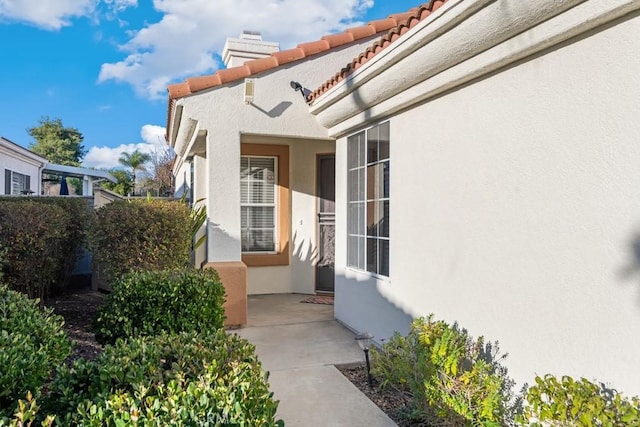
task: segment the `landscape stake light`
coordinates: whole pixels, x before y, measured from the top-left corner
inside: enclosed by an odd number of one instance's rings
[[[368,383],[371,388],[372,385],[372,378],[370,370],[369,351],[371,344],[373,336],[374,337],[371,333],[367,332],[359,333],[355,338],[365,355],[366,366]]]

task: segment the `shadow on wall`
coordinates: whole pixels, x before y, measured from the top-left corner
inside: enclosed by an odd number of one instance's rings
[[[628,243],[628,248],[629,254],[628,259],[624,266],[619,271],[618,275],[620,279],[627,281],[635,277],[640,279],[640,231],[636,231]],[[640,303],[640,298],[638,302]]]
[[[272,118],[276,118],[281,116],[292,104],[292,102],[286,101],[282,101],[268,111],[264,109],[253,103],[249,104],[253,107],[263,113]]]

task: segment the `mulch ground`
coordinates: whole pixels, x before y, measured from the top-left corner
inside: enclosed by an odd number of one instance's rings
[[[383,390],[374,377],[372,380],[372,385],[369,385],[365,365],[353,365],[339,366],[335,367],[348,379],[388,416],[400,427],[427,427],[429,425],[412,420],[408,409],[409,397],[401,392],[388,387]]]
[[[67,334],[76,344],[72,354],[68,360],[71,361],[81,358],[91,360],[95,360],[102,351],[102,346],[98,344],[93,333],[91,331],[91,324],[96,314],[98,309],[102,304],[106,295],[100,292],[91,290],[89,286],[82,286],[73,288],[58,296],[51,297],[44,302],[44,305],[53,308],[55,314],[63,316],[65,320],[64,328]]]

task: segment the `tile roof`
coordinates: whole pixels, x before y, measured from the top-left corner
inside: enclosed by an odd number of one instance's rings
[[[373,21],[361,26],[348,29],[341,33],[323,36],[320,40],[300,44],[295,48],[277,52],[267,57],[248,61],[240,66],[219,70],[213,74],[189,78],[181,83],[173,84],[168,86],[169,100],[180,98],[201,91],[248,77],[299,60],[334,49],[349,43],[376,35],[393,29],[404,24],[409,19],[413,19],[421,8],[419,7],[406,12],[389,15],[387,18]],[[444,3],[439,0],[434,3]]]
[[[307,102],[311,103],[316,99],[355,71],[394,42],[409,30],[443,5],[448,0],[431,0],[412,10],[404,14],[398,14],[399,19],[399,24],[391,28],[383,37],[368,48],[345,67],[328,80],[321,86],[311,93],[307,98]]]
[[[241,79],[336,48],[352,42],[374,36],[379,33],[388,32],[382,38],[366,50],[314,92],[306,99],[309,103],[354,71],[397,39],[403,34],[445,3],[448,0],[429,0],[429,2],[403,13],[393,14],[384,19],[375,20],[361,26],[348,29],[341,33],[326,35],[319,40],[300,44],[294,48],[274,53],[267,57],[248,61],[240,66],[218,70],[214,74],[192,77],[181,83],[173,84],[168,86],[169,100],[168,104],[167,139],[169,141],[169,132],[176,99]]]

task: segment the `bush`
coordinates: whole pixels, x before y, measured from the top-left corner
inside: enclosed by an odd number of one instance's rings
[[[129,425],[137,421],[141,425],[201,425],[208,421],[213,425],[276,425],[275,416],[277,404],[268,388],[267,379],[255,354],[255,347],[236,335],[227,335],[222,329],[212,334],[183,333],[176,335],[164,334],[154,337],[140,337],[129,340],[119,340],[115,346],[108,346],[96,361],[77,360],[71,367],[62,367],[52,385],[49,400],[53,405],[48,409],[57,415],[58,420],[70,425]]]
[[[134,270],[156,270],[184,268],[189,265],[192,240],[190,212],[188,207],[182,203],[153,200],[136,200],[132,201],[115,201],[98,209],[97,214],[96,225],[91,235],[91,239],[94,258],[99,267],[100,273],[109,285],[127,273]]]
[[[465,330],[441,321],[434,321],[432,316],[414,320],[409,334],[405,337],[397,333],[378,350],[372,348],[372,372],[381,382],[381,387],[394,387],[408,393],[412,397],[411,418],[429,425],[465,426],[474,423],[481,425],[503,425],[512,417],[517,407],[511,389],[514,383],[507,376],[506,369],[500,363],[505,356],[498,356],[498,343],[485,343],[483,338],[472,339]]]
[[[52,309],[39,309],[37,300],[30,300],[24,295],[11,290],[5,285],[0,285],[0,368],[0,416],[12,416],[18,398],[26,396],[29,391],[38,397],[43,386],[57,366],[61,364],[71,352],[72,345],[62,329],[63,319],[59,316],[52,314]]]
[[[595,384],[583,378],[577,381],[568,376],[563,376],[559,381],[554,375],[547,375],[543,378],[536,377],[534,386],[528,389],[526,400],[528,404],[520,421],[531,426],[561,426],[570,425],[593,426],[632,426],[640,425],[640,400],[637,396],[629,399],[614,390],[608,388],[603,384]]]
[[[0,238],[7,250],[4,266],[5,281],[10,288],[27,294],[31,297],[46,298],[52,286],[57,289],[63,288],[68,282],[80,250],[85,245],[87,232],[93,217],[92,211],[85,199],[69,198],[0,198]]]
[[[186,331],[211,331],[224,327],[224,289],[216,272],[212,269],[200,270],[188,269],[175,271],[155,271],[149,272],[141,271],[130,273],[114,284],[112,291],[108,296],[97,314],[94,327],[97,340],[102,343],[114,343],[116,339],[142,335],[154,335],[164,331],[176,333]]]

